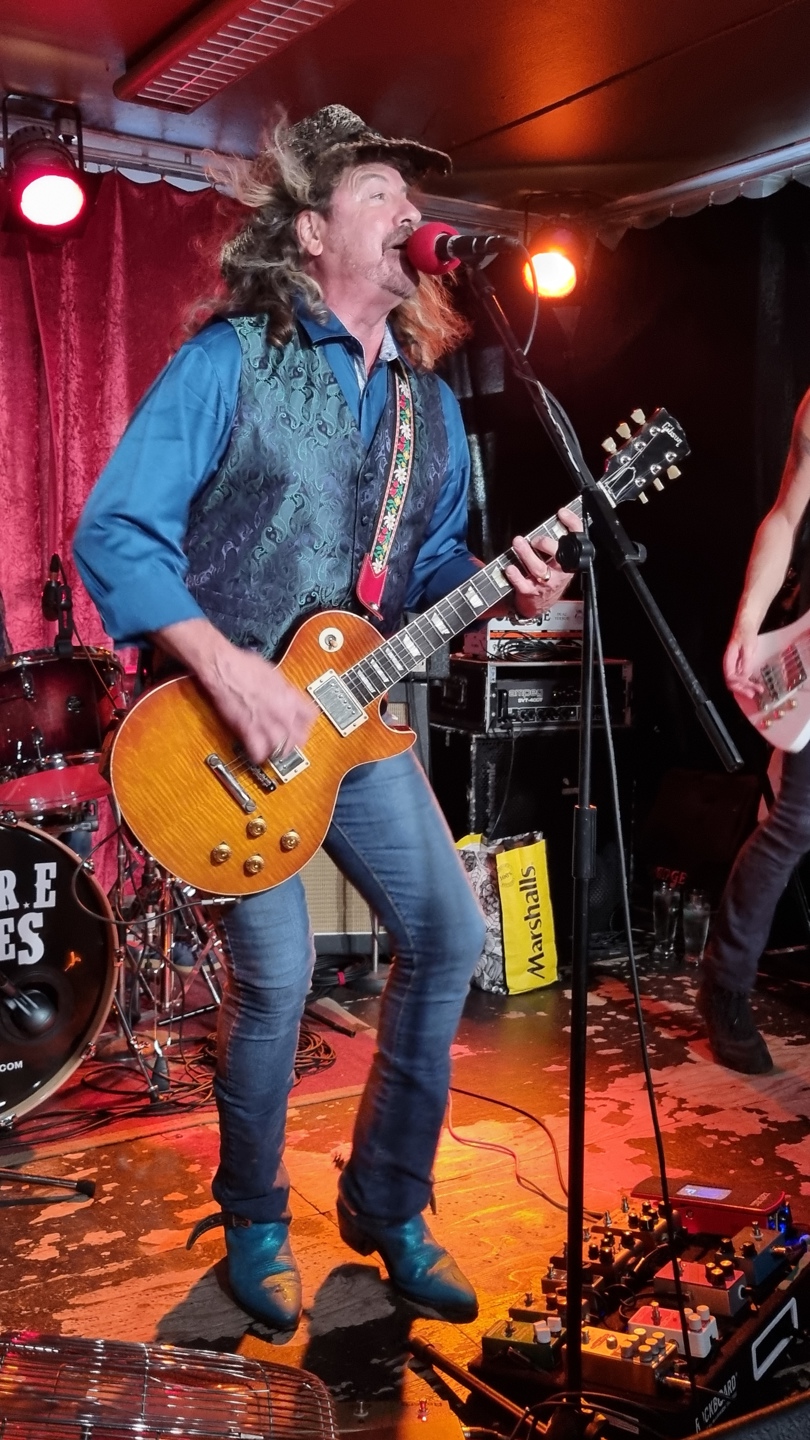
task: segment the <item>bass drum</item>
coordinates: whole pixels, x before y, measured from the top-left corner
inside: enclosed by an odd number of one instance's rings
[[[115,925],[107,898],[72,850],[54,838],[26,824],[0,824],[0,1119],[18,1118],[53,1094],[72,1074],[100,1032],[111,1007],[115,978]]]

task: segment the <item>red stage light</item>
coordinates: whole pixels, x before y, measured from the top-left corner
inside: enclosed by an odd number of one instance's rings
[[[21,127],[6,139],[7,207],[5,228],[22,228],[32,233],[64,237],[80,233],[90,211],[95,177],[88,177],[74,157],[70,143],[45,125],[35,124]]]
[[[528,261],[523,268],[523,281],[529,291],[534,292],[533,268],[539,295],[544,299],[563,299],[572,293],[578,281],[577,259],[580,246],[575,235],[570,230],[559,228],[545,228],[533,238],[528,247],[531,258],[531,269]]]
[[[75,220],[81,212],[86,202],[85,194],[78,181],[68,175],[45,171],[24,182],[19,199],[19,208],[23,216],[35,226],[59,227]]]

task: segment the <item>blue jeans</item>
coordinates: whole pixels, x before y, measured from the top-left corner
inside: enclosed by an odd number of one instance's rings
[[[724,891],[715,925],[706,950],[704,965],[707,976],[714,983],[732,991],[749,993],[755,984],[759,959],[766,945],[776,906],[797,863],[810,848],[810,749],[809,745],[797,754],[785,754],[779,793],[767,817],[750,836],[737,857]]]
[[[357,768],[344,778],[324,848],[373,909],[388,932],[395,957],[381,1003],[377,1049],[356,1119],[351,1157],[340,1183],[349,1205],[368,1216],[396,1222],[413,1218],[429,1203],[432,1167],[446,1104],[450,1067],[449,1052],[484,939],[484,922],[444,820],[424,774],[411,751],[403,755]],[[299,1025],[314,965],[314,947],[301,878],[296,876],[271,890],[241,901],[224,920],[232,961],[220,1017],[215,1091],[220,1119],[220,1164],[213,1183],[214,1196],[223,1208],[259,1222],[289,1220],[288,1178],[282,1159],[288,1093],[292,1086]]]

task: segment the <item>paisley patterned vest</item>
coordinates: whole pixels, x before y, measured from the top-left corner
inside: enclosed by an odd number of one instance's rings
[[[360,565],[374,534],[396,431],[394,387],[390,380],[387,404],[370,446],[366,446],[325,353],[300,330],[283,349],[266,344],[264,316],[231,319],[243,351],[238,405],[230,441],[221,466],[192,505],[186,544],[189,566],[186,584],[209,619],[236,644],[272,656],[298,621],[320,608],[358,608],[352,596]],[[409,371],[414,399],[414,460],[410,486],[389,560],[380,629],[390,634],[399,623],[409,577],[433,512],[447,465],[448,444],[438,380],[432,374]]]

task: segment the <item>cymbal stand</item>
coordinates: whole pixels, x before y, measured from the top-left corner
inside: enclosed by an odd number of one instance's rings
[[[122,830],[122,816],[113,795],[109,801],[111,810],[118,826],[117,845],[117,866],[116,879],[109,896],[116,921],[117,939],[115,954],[116,978],[111,1009],[119,1034],[123,1036],[128,1050],[135,1061],[146,1086],[150,1099],[155,1104],[160,1098],[160,1092],[155,1080],[144,1059],[141,1046],[128,1019],[128,999],[126,982],[128,957],[127,942],[127,923],[123,915],[123,900],[127,878],[127,852]]]
[[[217,1010],[222,1003],[222,992],[216,976],[217,965],[224,968],[223,946],[217,927],[207,916],[202,906],[191,897],[185,895],[187,888],[176,882],[174,888],[175,896],[183,906],[181,916],[191,931],[189,921],[193,921],[193,929],[196,935],[196,956],[193,967],[181,979],[187,990],[198,976],[205,983],[213,1002],[184,1012],[184,1018],[188,1019]]]

